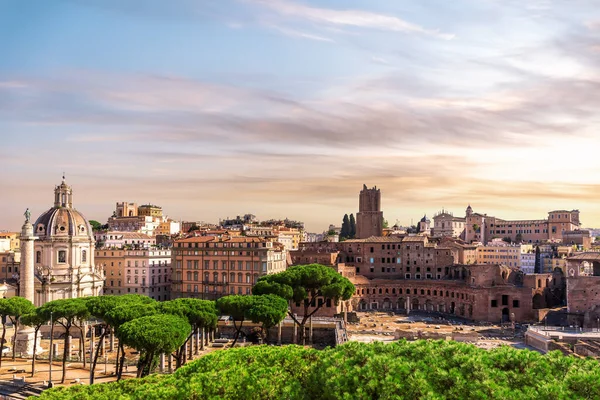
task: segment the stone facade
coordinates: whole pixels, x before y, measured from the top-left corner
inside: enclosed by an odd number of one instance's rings
[[[578,230],[580,226],[579,215],[579,210],[568,211],[564,210],[549,211],[547,219],[529,220],[505,220],[485,214],[475,213],[469,205],[466,212],[465,223],[465,241],[486,243],[495,238],[510,238],[512,242],[535,243],[540,243],[546,241],[561,241],[565,232]]]
[[[597,327],[600,320],[600,276],[581,276],[573,277],[569,276],[567,279],[567,298],[568,312],[582,315],[584,327]]]
[[[131,294],[135,293],[147,296],[159,301],[169,300],[172,270],[171,265],[171,249],[128,249],[122,248],[102,248],[96,249],[96,263],[101,266],[105,273],[106,278],[104,290],[104,294],[116,295]]]
[[[171,264],[173,268],[171,291],[172,298],[185,297],[194,297],[208,299],[214,299],[231,294],[251,294],[251,288],[260,276],[285,271],[287,264],[287,251],[278,243],[260,237],[198,236],[175,241],[172,250],[172,259]]]
[[[383,232],[383,214],[381,210],[381,195],[380,190],[375,187],[368,189],[366,185],[364,185],[359,197],[359,211],[356,217],[356,238],[361,239],[373,236],[382,236]]]

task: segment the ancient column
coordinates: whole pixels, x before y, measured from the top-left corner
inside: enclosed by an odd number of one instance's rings
[[[26,219],[23,225],[20,238],[21,252],[21,261],[19,271],[19,296],[27,299],[35,304],[34,277],[34,270],[35,258],[34,241],[38,238],[34,236],[34,228],[30,221],[30,213],[28,208],[24,214]],[[35,332],[33,328],[22,325],[17,334],[16,342],[14,344],[16,353],[25,356],[31,356],[41,350],[39,346],[40,340],[38,340],[38,349],[33,350],[33,345]]]

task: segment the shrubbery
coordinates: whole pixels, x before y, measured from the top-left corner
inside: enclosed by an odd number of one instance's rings
[[[352,342],[336,348],[320,351],[294,346],[277,347],[269,346],[258,346],[214,352],[181,368],[171,375],[154,375],[141,379],[133,379],[115,383],[52,389],[43,393],[40,399],[218,399],[420,399],[600,399],[600,365],[596,360],[567,357],[556,351],[546,355],[504,347],[489,351],[470,345],[449,341],[401,341],[390,345],[380,343],[368,344]]]

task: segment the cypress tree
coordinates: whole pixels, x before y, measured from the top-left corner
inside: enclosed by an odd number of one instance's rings
[[[350,235],[350,224],[348,214],[345,214],[343,218],[340,235],[341,238],[348,238]]]
[[[349,220],[350,224],[350,238],[354,238],[356,234],[356,223],[355,218],[353,214],[350,214]]]

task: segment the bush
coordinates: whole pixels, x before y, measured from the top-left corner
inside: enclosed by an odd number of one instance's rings
[[[257,346],[214,352],[181,368],[172,375],[160,376],[154,375],[141,379],[133,379],[114,383],[54,389],[44,392],[40,399],[256,399],[440,399],[600,399],[600,366],[597,361],[564,356],[559,352],[552,352],[545,356],[534,352],[503,347],[489,351],[470,345],[449,341],[401,341],[393,344],[374,343],[370,344],[351,342],[336,348],[319,351],[296,346]]]

